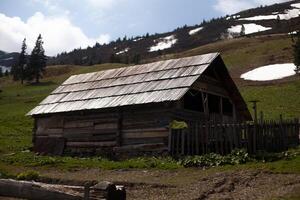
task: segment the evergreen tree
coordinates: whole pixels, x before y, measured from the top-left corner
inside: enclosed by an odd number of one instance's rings
[[[300,32],[297,32],[297,38],[293,45],[293,49],[294,63],[296,67],[295,71],[296,71],[297,74],[300,74]]]
[[[1,66],[0,69],[0,77],[3,77],[3,71]]]
[[[240,35],[240,36],[244,36],[245,34],[245,26],[242,24]]]
[[[132,59],[132,63],[137,64],[139,64],[141,59],[141,58],[140,54],[134,54],[133,58]]]
[[[276,22],[277,27],[280,28],[281,24],[281,20],[279,15],[277,15]]]
[[[46,65],[46,57],[44,53],[45,53],[42,45],[43,45],[41,34],[40,33],[36,41],[35,46],[32,51],[30,57],[28,68],[26,71],[27,71],[27,75],[26,78],[30,81],[32,81],[34,78],[36,83],[39,83],[40,79],[41,77],[42,79],[42,73],[44,72]]]
[[[6,70],[4,75],[7,77],[9,76],[9,74],[8,70]]]
[[[21,80],[22,85],[25,78],[25,68],[27,64],[26,51],[27,47],[26,43],[26,39],[25,37],[22,43],[21,51],[19,56],[17,64],[13,65],[12,68],[11,72],[13,76],[13,79],[14,81]]]

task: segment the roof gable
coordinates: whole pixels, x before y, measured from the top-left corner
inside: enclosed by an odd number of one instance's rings
[[[190,87],[216,58],[220,54],[215,53],[178,59],[175,59],[128,67],[72,76],[56,89],[35,108],[28,113],[28,115],[36,115],[52,113],[66,112],[84,110],[107,108],[131,105],[161,102],[174,101],[178,100],[187,92]]]

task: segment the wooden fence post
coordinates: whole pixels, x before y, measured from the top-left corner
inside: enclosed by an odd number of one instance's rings
[[[172,129],[170,125],[169,129],[168,142],[168,150],[170,155],[173,155],[172,149],[173,151],[172,146]]]

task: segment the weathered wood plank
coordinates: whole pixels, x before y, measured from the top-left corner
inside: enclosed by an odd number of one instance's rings
[[[111,147],[116,146],[116,141],[108,141],[106,142],[67,142],[66,145],[68,147]]]
[[[153,132],[124,132],[122,133],[122,137],[125,139],[143,138],[151,138],[164,137],[168,137],[168,134],[167,129],[166,131],[162,131],[158,132],[159,131]]]

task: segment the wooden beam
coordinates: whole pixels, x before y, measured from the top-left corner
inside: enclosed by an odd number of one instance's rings
[[[85,148],[94,147],[111,147],[116,146],[116,142],[114,141],[108,141],[106,142],[67,142],[66,145],[68,147],[87,147]]]
[[[122,130],[123,118],[123,114],[121,109],[119,110],[118,111],[118,120],[117,125],[116,140],[117,146],[121,146],[122,144]]]
[[[223,122],[223,97],[220,97],[220,108],[219,106],[221,118],[221,122]]]
[[[193,84],[191,88],[196,90],[212,94],[219,96],[227,97],[228,99],[229,95],[229,94],[226,89],[225,89],[220,86],[213,85],[208,83],[204,83],[199,81]]]

